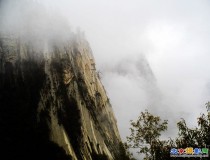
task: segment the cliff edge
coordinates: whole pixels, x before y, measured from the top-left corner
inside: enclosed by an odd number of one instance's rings
[[[103,86],[100,80],[100,76],[95,67],[95,62],[90,48],[88,43],[83,37],[81,33],[72,35],[70,40],[59,44],[55,43],[42,40],[35,45],[40,48],[35,47],[34,44],[20,39],[18,35],[1,35],[0,38],[0,140],[2,147],[0,157],[8,157],[5,159],[12,159],[16,158],[27,159],[42,159],[42,158],[54,160],[104,160],[102,159],[114,160],[123,159],[124,152],[112,108]]]

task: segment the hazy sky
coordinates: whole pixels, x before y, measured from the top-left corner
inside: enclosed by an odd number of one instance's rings
[[[210,44],[210,1],[206,0],[108,0],[104,1],[100,0],[48,0],[48,6],[63,14],[69,21],[74,30],[77,27],[84,31],[93,51],[96,60],[97,68],[102,71],[102,79],[113,106],[118,122],[120,132],[123,140],[128,133],[129,120],[136,118],[139,113],[148,107],[151,112],[155,112],[160,115],[168,119],[174,128],[180,117],[184,117],[190,125],[194,126],[196,122],[196,118],[201,112],[205,112],[205,104],[210,98],[210,76],[209,72],[210,68]],[[136,64],[140,63],[141,57],[145,57],[151,68],[155,79],[148,80],[142,75],[137,72],[138,68]],[[120,74],[117,69],[120,66],[126,68],[127,74]]]
[[[172,128],[176,128],[176,123],[181,117],[185,118],[190,126],[195,126],[197,118],[201,112],[206,112],[205,103],[210,100],[210,6],[210,0],[102,0],[39,0],[39,2],[43,2],[58,13],[63,15],[69,22],[74,31],[78,27],[85,32],[86,38],[89,42],[96,60],[97,67],[102,73],[102,80],[112,103],[115,114],[118,121],[118,125],[123,141],[129,133],[129,119],[136,119],[139,113],[147,108],[152,112],[157,114],[164,118],[169,120],[170,126],[170,130],[164,137],[174,136],[177,132]]]
[[[101,0],[47,0],[47,5],[61,13],[68,19],[73,28],[80,27],[85,33],[87,39],[90,43],[96,60],[97,68],[102,71],[103,82],[113,105],[114,110],[117,117],[120,131],[123,139],[127,133],[128,123],[129,119],[134,119],[143,110],[148,107],[155,110],[158,114],[163,114],[167,119],[183,117],[191,124],[196,123],[196,118],[201,112],[205,112],[205,104],[210,98],[210,73],[209,75],[210,65],[209,61],[210,57],[210,1],[206,0],[109,0],[103,1]],[[144,75],[135,74],[137,69],[135,63],[142,57],[141,54],[145,56],[152,70],[155,79],[151,85],[149,81],[144,79]],[[128,67],[128,74],[119,74],[116,68],[120,65],[125,67],[123,61]]]

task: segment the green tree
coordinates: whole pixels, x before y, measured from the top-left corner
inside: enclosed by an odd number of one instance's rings
[[[210,147],[210,112],[208,115],[202,114],[197,119],[198,126],[194,128],[189,128],[187,125],[185,120],[183,119],[177,123],[178,131],[178,137],[174,139],[164,140],[160,140],[159,138],[162,132],[167,130],[167,126],[168,122],[167,120],[162,121],[159,116],[155,116],[150,113],[146,110],[145,112],[141,112],[140,116],[138,117],[137,121],[131,121],[131,129],[130,127],[131,134],[127,138],[129,148],[130,147],[139,149],[138,153],[142,153],[145,154],[145,160],[163,160],[168,159],[166,160],[174,159],[170,157],[170,149],[173,148],[199,147]],[[207,109],[210,104],[209,101],[206,105]],[[183,158],[176,158],[176,160],[180,160]],[[209,158],[201,158],[206,160]]]
[[[210,117],[209,115],[201,114],[202,115],[198,118],[197,119],[198,127],[193,128],[189,128],[186,124],[185,120],[183,119],[179,122],[177,124],[179,132],[178,133],[178,138],[175,139],[174,144],[176,144],[172,146],[175,146],[177,148],[196,147],[200,148],[207,147],[209,148],[210,146]],[[204,160],[208,160],[210,158],[201,158]]]
[[[133,153],[131,153],[129,149],[130,149],[129,145],[125,142],[124,144],[123,142],[124,153],[126,153],[126,156],[129,157],[129,160],[137,160],[133,157]]]
[[[188,146],[195,147],[203,147],[207,145],[210,145],[210,117],[209,115],[201,114],[201,116],[197,118],[198,127],[192,128],[188,128],[184,119],[183,119],[179,122],[177,124],[179,132],[178,133],[178,138],[176,138],[175,142],[177,147],[190,147]]]
[[[162,132],[166,130],[167,130],[167,124],[168,124],[167,120],[162,121],[160,117],[159,116],[155,116],[150,113],[146,110],[144,111],[146,112],[141,112],[140,116],[138,117],[137,121],[132,121],[131,119],[131,125],[130,129],[131,133],[127,138],[128,143],[131,148],[137,148],[139,149],[138,153],[142,153],[145,154],[145,160],[154,160],[159,146],[159,150],[166,142],[164,141],[160,141],[159,138]]]

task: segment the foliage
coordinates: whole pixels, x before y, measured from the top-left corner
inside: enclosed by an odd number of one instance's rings
[[[189,128],[187,125],[185,120],[183,119],[177,123],[178,131],[178,137],[174,139],[165,140],[165,141],[159,139],[161,132],[167,130],[167,120],[161,121],[160,116],[155,116],[150,113],[146,110],[147,111],[141,113],[136,122],[131,120],[131,133],[129,137],[127,137],[128,147],[135,148],[139,149],[138,153],[141,153],[145,155],[144,160],[159,160],[172,159],[170,156],[170,149],[173,148],[199,147],[204,147],[210,145],[210,114],[206,115],[202,114],[198,117],[197,122],[198,126],[194,128]],[[178,160],[183,158],[175,158]],[[206,103],[206,108],[208,104],[210,103]],[[202,158],[205,160],[206,158]]]
[[[166,130],[167,128],[167,120],[162,121],[159,116],[155,116],[150,113],[146,110],[145,112],[141,112],[141,113],[136,122],[131,120],[131,125],[130,132],[131,130],[131,135],[127,137],[128,142],[130,147],[139,149],[138,153],[142,153],[145,154],[145,159],[152,159],[155,155],[155,151],[158,145],[156,144],[161,144],[165,142],[160,141],[159,138],[161,134],[161,132]]]
[[[133,157],[133,153],[131,153],[129,149],[129,145],[125,142],[126,143],[121,143],[120,149],[121,148],[123,148],[121,152],[126,154],[123,156],[126,157],[122,160],[137,160]]]
[[[188,128],[184,119],[183,119],[179,122],[177,124],[179,131],[178,135],[180,136],[177,138],[176,139],[176,145],[179,147],[187,147],[189,146],[194,147],[199,146],[203,147],[210,144],[210,116],[203,114],[197,119],[198,127],[194,128]]]

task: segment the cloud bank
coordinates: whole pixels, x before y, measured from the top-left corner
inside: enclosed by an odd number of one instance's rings
[[[64,37],[68,31],[65,26],[59,24],[71,24],[73,31],[77,26],[84,30],[93,51],[96,61],[97,67],[102,73],[102,79],[113,106],[116,115],[121,136],[124,140],[129,133],[129,119],[136,119],[139,113],[145,109],[149,109],[149,111],[169,120],[169,131],[163,136],[171,137],[176,135],[176,122],[182,117],[186,119],[187,123],[191,126],[196,126],[196,118],[201,112],[205,112],[205,103],[210,100],[210,76],[209,71],[210,65],[209,61],[210,57],[210,2],[207,0],[197,1],[199,0],[158,0],[160,1],[152,0],[148,1],[142,0],[108,0],[104,1],[92,0],[45,0],[37,2],[44,4],[49,9],[54,10],[54,14],[39,14],[35,8],[36,15],[31,8],[26,10],[27,16],[22,19],[18,18],[26,11],[14,15],[13,12],[7,14],[11,20],[8,24],[13,23],[25,33],[28,27],[34,29],[33,33],[36,33],[36,25],[40,28],[47,37],[58,33]],[[21,24],[27,21],[33,24],[26,27]],[[59,18],[58,14],[66,18]],[[24,8],[25,4],[19,6]],[[47,16],[47,21],[43,17]],[[54,30],[52,26],[57,26]]]
[[[6,36],[13,36],[17,37],[24,43],[30,43],[35,48],[33,49],[38,49],[42,48],[43,44],[48,43],[49,47],[56,43],[58,45],[71,39],[73,34],[71,28],[67,19],[66,19],[58,13],[51,9],[46,7],[42,3],[31,0],[1,0],[0,5],[0,33],[3,37]]]

